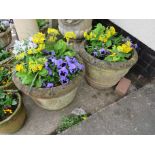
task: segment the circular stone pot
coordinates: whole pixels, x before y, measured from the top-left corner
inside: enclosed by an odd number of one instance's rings
[[[50,89],[51,88],[31,88],[31,91],[29,91],[30,89],[30,87],[22,84],[20,79],[18,77],[14,76],[13,75],[13,80],[17,88],[23,92],[25,94],[31,97],[37,105],[45,109],[50,110],[59,110],[65,107],[70,104],[73,100],[75,96],[79,85],[82,78],[83,73],[82,73],[76,77],[66,85],[64,86],[60,86],[54,87]]]
[[[8,29],[4,32],[1,32],[0,35],[0,49],[2,49],[6,47],[11,43],[12,39],[11,28],[6,28]]]
[[[0,122],[0,133],[4,134],[8,134],[16,132],[22,127],[25,121],[26,116],[26,112],[24,106],[22,102],[21,97],[19,93],[16,93],[16,94],[18,98],[18,105],[16,109],[13,113],[13,114],[6,118],[5,120],[1,121]],[[10,90],[9,92],[11,92]]]
[[[85,77],[89,85],[90,85],[95,88],[100,89],[104,89],[109,88],[117,84],[121,78],[125,76],[133,65],[137,62],[138,58],[138,55],[136,51],[134,50],[133,56],[126,62],[107,62],[103,60],[98,59],[92,56],[88,53],[86,51],[83,45],[80,45],[79,52],[79,53],[83,59],[85,66],[85,70],[86,72]]]
[[[76,35],[77,39],[79,39],[83,38],[84,31],[85,32],[89,32],[92,28],[92,19],[76,19],[78,20],[72,19],[59,19],[58,22],[58,26],[59,30],[63,35],[67,32],[74,32]]]

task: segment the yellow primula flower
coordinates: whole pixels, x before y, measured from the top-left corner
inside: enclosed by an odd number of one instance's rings
[[[76,39],[76,34],[73,32],[66,32],[64,36],[64,39],[65,37],[68,43],[70,39]]]
[[[116,53],[114,51],[110,56],[114,57],[115,55],[116,57]]]
[[[24,71],[24,67],[23,64],[17,64],[15,69],[17,70],[15,71],[22,72]]]
[[[55,42],[57,39],[58,38],[54,36],[50,36],[48,40],[50,42]]]
[[[86,40],[90,40],[90,37],[87,32],[84,32],[84,37]]]
[[[123,47],[122,46],[118,46],[117,49],[117,50],[122,52],[123,51]]]
[[[42,70],[43,66],[42,64],[30,64],[29,67],[30,70],[32,70],[32,72],[36,72]]]
[[[110,26],[110,29],[109,29],[111,33],[111,35],[114,35],[116,32],[115,28],[112,26]]]
[[[108,39],[112,36],[110,31],[108,30],[106,33],[106,38]]]
[[[43,44],[45,40],[45,34],[44,34],[40,32],[38,32],[38,33],[33,35],[32,40],[34,43],[39,44]]]
[[[98,40],[102,42],[104,41],[104,37],[103,36],[99,36]]]
[[[96,38],[96,35],[91,32],[90,31],[90,36],[89,34],[90,39],[95,38]]]
[[[33,54],[33,50],[31,49],[30,49],[26,52],[30,55]]]
[[[36,52],[41,52],[44,48],[45,50],[45,44],[43,43],[44,44],[39,44],[37,48],[36,47]]]
[[[133,49],[131,47],[126,45],[127,44],[123,44],[122,46],[123,50],[122,52],[127,53],[128,53]]]
[[[128,40],[125,44],[130,47],[131,47],[131,42],[129,41]]]
[[[41,71],[42,70],[44,65],[43,64],[48,60],[45,58],[42,58],[38,59],[35,61],[30,60],[28,64],[29,64],[29,70],[33,72]]]
[[[43,66],[42,64],[38,64],[37,67],[39,71],[42,70]]]
[[[117,47],[117,50],[124,53],[128,53],[132,51],[133,49],[131,46],[131,42],[129,41],[125,42],[127,43],[122,44],[122,45]]]
[[[20,60],[24,58],[26,54],[24,53],[26,52],[23,52],[21,53],[15,56],[17,57],[14,57],[18,60]]]
[[[6,115],[6,113],[12,114],[13,113],[12,109],[3,109],[3,111]]]
[[[108,38],[105,37],[103,40],[104,43],[106,43],[108,39]]]
[[[58,30],[53,28],[48,28],[47,33],[50,34],[59,35],[60,34]]]

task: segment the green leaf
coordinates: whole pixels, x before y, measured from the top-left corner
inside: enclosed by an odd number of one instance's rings
[[[40,77],[36,80],[35,87],[40,88],[42,85],[42,81]]]
[[[39,73],[39,75],[44,77],[48,75],[48,71],[46,69],[42,69]]]
[[[27,73],[19,72],[18,73],[17,71],[16,76],[22,79],[23,78],[27,75]]]
[[[106,47],[110,47],[112,44],[111,40],[108,40],[106,43]]]
[[[4,93],[0,93],[0,99],[1,99],[5,98],[5,94]]]
[[[13,98],[12,105],[17,105],[17,101],[14,99]]]
[[[63,54],[67,48],[66,41],[65,43],[62,39],[58,41],[54,46],[55,51],[59,53],[57,54]]]
[[[35,77],[31,74],[27,74],[22,80],[22,84],[26,85],[30,85],[32,82],[34,78]]]
[[[76,53],[72,51],[67,51],[67,53],[66,51],[64,55],[67,56],[72,57],[76,55]]]

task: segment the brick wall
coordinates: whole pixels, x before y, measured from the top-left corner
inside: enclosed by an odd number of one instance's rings
[[[150,78],[155,77],[155,51],[150,48],[140,41],[134,37],[124,30],[107,19],[96,19],[94,20],[93,21],[93,26],[100,22],[101,23],[106,26],[110,26],[111,25],[115,26],[116,30],[121,33],[125,36],[129,36],[134,42],[138,44],[139,49],[137,50],[139,57],[139,59],[137,63],[131,70],[132,71],[137,74],[140,74],[144,76],[145,77],[146,77]]]

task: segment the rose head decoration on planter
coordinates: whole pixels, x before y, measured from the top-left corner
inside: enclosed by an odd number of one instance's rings
[[[11,43],[12,37],[11,32],[10,25],[8,21],[1,21],[0,19],[0,49],[2,49],[9,45]]]
[[[59,19],[58,22],[58,26],[61,33],[61,34],[65,35],[66,32],[74,32],[76,34],[76,38],[79,39],[83,38],[83,34],[85,31],[88,32],[91,30],[92,26],[92,19]]]
[[[19,93],[15,91],[11,90],[5,90],[7,91],[0,90],[0,133],[12,133],[18,131],[22,126],[25,120],[26,116],[25,110],[24,106],[21,101],[21,97]]]
[[[37,19],[37,23],[40,31],[44,33],[48,31],[47,30],[49,26],[49,20],[47,19]]]
[[[71,34],[69,33],[65,35],[67,42],[62,39],[58,40],[59,31],[55,29],[48,28],[47,35],[43,34],[44,33],[39,32],[27,40],[20,41],[16,41],[13,52],[16,56],[16,66],[15,68],[16,72],[13,79],[16,86],[22,91],[26,94],[30,96],[38,105],[46,109],[51,110],[57,110],[62,108],[68,105],[74,99],[80,80],[82,76],[84,67],[80,59],[76,54],[76,53],[68,43],[71,38],[75,37],[75,34]]]
[[[86,78],[89,84],[96,88],[101,89],[108,88],[113,86],[117,84],[117,83],[129,70],[137,61],[138,57],[136,51],[137,45],[132,43],[132,41],[128,37],[126,38],[116,32],[115,28],[112,26],[108,27],[104,27],[103,25],[99,23],[90,33],[85,32],[84,35],[85,41],[84,46],[83,48],[83,44],[80,49],[80,54],[82,57],[84,61],[86,70]]]

